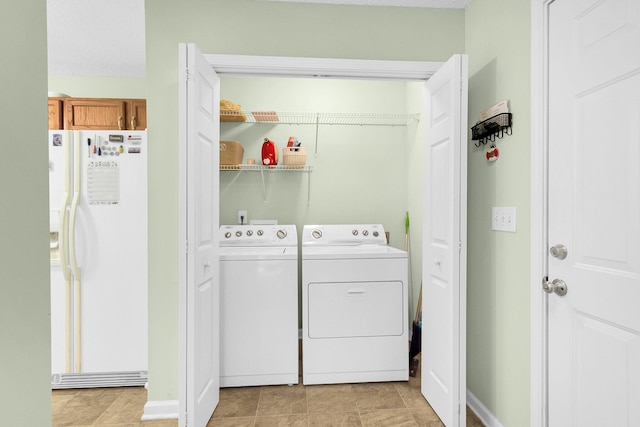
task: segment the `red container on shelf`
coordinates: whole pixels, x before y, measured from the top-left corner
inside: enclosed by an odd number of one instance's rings
[[[278,150],[276,145],[273,141],[266,137],[262,146],[262,161],[263,165],[270,166],[274,166],[278,164]]]

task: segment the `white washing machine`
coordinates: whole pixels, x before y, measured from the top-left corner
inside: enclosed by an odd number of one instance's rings
[[[298,241],[295,225],[225,225],[221,227],[220,244],[220,387],[231,387],[288,384],[297,384],[299,375],[298,338]]]
[[[303,380],[303,384],[347,383],[408,380],[408,258],[406,252],[387,245],[384,229],[380,224],[358,225],[306,225],[302,234],[302,252]]]

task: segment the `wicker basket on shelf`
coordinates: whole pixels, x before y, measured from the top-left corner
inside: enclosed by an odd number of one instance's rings
[[[303,147],[283,147],[283,163],[286,169],[300,169],[304,167],[306,163],[306,149]]]
[[[222,99],[220,102],[220,122],[244,122],[247,120],[246,116],[242,110],[242,106],[231,101]]]

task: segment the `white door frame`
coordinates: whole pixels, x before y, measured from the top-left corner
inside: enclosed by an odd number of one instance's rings
[[[548,150],[548,22],[549,8],[553,0],[531,0],[531,145],[530,149],[531,161],[531,204],[530,216],[531,220],[530,273],[530,320],[531,324],[530,349],[530,426],[548,426],[548,417],[547,338],[547,301],[542,288],[542,277],[546,275],[547,267],[547,243]]]
[[[413,81],[426,81],[444,64],[440,62],[398,61],[384,61],[308,58],[252,56],[205,54],[204,56],[218,75],[291,77],[326,78],[339,78],[346,79],[350,78],[384,80]],[[460,359],[458,359],[459,369],[461,361],[466,364],[466,346],[463,342],[460,346]],[[466,321],[462,326],[461,318],[466,319],[466,313],[459,312],[458,327],[466,327]],[[464,378],[460,378],[463,389],[459,391],[464,395],[466,391],[466,374]],[[466,295],[459,294],[460,303],[466,301]],[[466,269],[466,265],[461,264],[461,268]],[[466,373],[466,369],[457,371]],[[464,177],[466,181],[466,171],[464,171]],[[461,143],[466,144],[466,140]]]
[[[351,78],[380,80],[417,81],[426,81],[442,66],[443,62],[400,61],[360,60],[325,58],[282,57],[212,54],[211,54],[203,54],[218,75],[253,76],[327,78],[338,78],[347,79]]]

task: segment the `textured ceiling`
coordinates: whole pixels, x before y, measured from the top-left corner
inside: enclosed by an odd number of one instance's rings
[[[264,1],[279,1],[288,2],[311,3],[342,4],[370,6],[390,6],[409,7],[432,8],[446,8],[463,9],[467,7],[472,0],[261,0]]]
[[[119,77],[145,77],[145,37],[144,0],[47,0],[48,66],[48,74],[54,76],[96,76]]]
[[[145,67],[145,35],[144,0],[47,0],[48,52],[48,74],[54,76],[144,77],[146,72]],[[262,0],[266,1],[281,1],[338,4],[347,4],[365,6],[392,6],[434,8],[465,8],[473,0]]]

